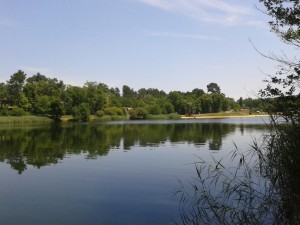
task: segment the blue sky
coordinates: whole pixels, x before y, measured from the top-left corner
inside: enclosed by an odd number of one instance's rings
[[[269,18],[257,10],[255,6],[262,7],[257,0],[152,0],[28,0],[24,1],[10,0],[0,0],[0,82],[5,82],[15,72],[20,69],[26,72],[30,76],[39,72],[50,77],[55,77],[69,84],[82,86],[86,81],[95,81],[104,83],[111,87],[121,87],[125,84],[137,90],[141,88],[157,88],[168,92],[173,90],[190,91],[195,88],[203,88],[206,92],[206,85],[212,82],[218,83],[223,93],[236,99],[240,97],[256,97],[252,94],[264,86],[262,81],[267,75],[274,73],[276,63],[268,60],[259,55],[254,49],[249,39],[253,42],[258,49],[265,53],[279,54],[283,51],[288,54],[294,51],[282,44],[274,34],[270,33],[267,23]]]

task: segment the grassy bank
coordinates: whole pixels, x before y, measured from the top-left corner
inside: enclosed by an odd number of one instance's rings
[[[154,115],[148,114],[146,118],[146,119],[151,120],[170,120],[181,119],[181,116],[178,114],[174,113],[172,114],[164,114]]]
[[[160,120],[193,119],[203,119],[222,118],[245,117],[268,116],[264,114],[252,114],[241,112],[219,112],[221,113],[198,114],[193,115],[189,116],[182,116],[176,113],[172,114],[166,114],[154,115],[148,114],[146,119],[151,120]],[[0,116],[0,124],[10,125],[19,124],[19,125],[26,124],[49,124],[54,122],[49,117],[33,116]],[[92,115],[91,114],[89,122],[98,122],[119,121],[123,121],[130,120],[129,116],[118,116],[116,115],[112,116],[106,115],[101,117],[97,117]],[[61,118],[62,122],[69,122],[73,121],[73,117],[69,115],[66,115]]]
[[[0,124],[10,125],[19,124],[49,124],[53,122],[50,118],[37,116],[0,116]]]
[[[90,115],[89,117],[89,121],[87,122],[100,122],[117,121],[124,121],[129,120],[129,116],[125,116],[113,115],[114,116],[109,115],[105,115],[101,117],[93,116],[95,115]],[[72,116],[70,115],[64,115],[61,119],[62,122],[77,122],[75,121],[74,121]]]
[[[185,119],[201,119],[218,118],[226,118],[243,117],[251,117],[264,116],[268,116],[267,114],[257,113],[253,113],[251,114],[243,112],[222,112],[218,113],[214,113],[200,114],[196,114],[189,116],[183,116],[180,118]]]
[[[118,121],[124,121],[129,120],[129,116],[113,115],[105,115],[101,117],[94,116],[90,116],[90,122],[101,122]]]
[[[100,122],[119,121],[125,121],[130,120],[130,119],[129,115],[122,115],[124,116],[116,115],[105,115],[101,117],[93,116],[95,115],[90,115],[89,120],[89,122]],[[181,119],[181,115],[174,113],[172,114],[164,114],[154,115],[148,114],[146,117],[147,120],[164,120]],[[62,122],[70,122],[74,121],[72,116],[70,115],[66,115],[61,118]]]

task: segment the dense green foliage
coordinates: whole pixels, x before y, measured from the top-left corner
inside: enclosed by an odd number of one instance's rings
[[[226,97],[221,91],[220,87],[215,83],[210,83],[207,87],[207,93],[201,89],[196,88],[189,92],[172,91],[168,94],[161,90],[150,88],[148,89],[142,88],[136,91],[125,84],[122,88],[122,95],[118,88],[109,88],[106,84],[94,82],[86,82],[83,87],[67,85],[55,78],[50,78],[38,73],[28,78],[24,72],[19,70],[17,73],[13,74],[6,83],[0,83],[0,115],[10,115],[14,116],[23,115],[40,115],[49,117],[58,122],[63,115],[73,115],[73,120],[88,121],[90,115],[94,115],[98,117],[109,116],[124,116],[129,115],[131,119],[145,119],[149,115],[160,115],[177,113],[183,115],[188,115],[204,113],[213,113],[230,110],[239,110],[240,105],[231,98]]]

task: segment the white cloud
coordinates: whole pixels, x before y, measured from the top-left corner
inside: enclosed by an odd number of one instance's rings
[[[216,24],[227,25],[227,26],[231,25],[235,25],[239,23],[242,17],[251,14],[249,8],[239,5],[230,4],[220,0],[135,0],[137,1],[160,9],[166,11],[170,12],[184,15],[204,22]]]
[[[222,38],[218,37],[209,36],[197,34],[190,34],[176,33],[164,32],[152,31],[146,30],[145,33],[147,36],[162,37],[180,38],[187,39],[203,40],[212,41],[219,41],[223,40]]]

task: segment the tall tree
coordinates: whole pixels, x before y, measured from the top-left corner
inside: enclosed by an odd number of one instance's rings
[[[215,94],[213,93],[220,94],[221,92],[221,90],[218,84],[214,83],[211,83],[207,85],[207,91],[208,93],[212,93]]]
[[[122,96],[126,98],[126,97],[129,98],[137,97],[137,94],[133,89],[126,85],[123,85],[122,90]]]
[[[204,94],[206,95],[201,96],[201,108],[203,113],[208,113],[212,112],[212,104],[213,104],[211,96],[208,94]]]
[[[206,93],[201,89],[196,88],[192,90],[192,95],[193,93],[196,97],[200,97]]]
[[[138,106],[139,104],[138,99],[137,101],[138,96],[137,91],[136,93],[133,89],[126,85],[123,85],[122,90],[122,103],[124,107],[132,107],[134,108]]]
[[[18,72],[13,74],[7,82],[8,100],[11,105],[15,105],[18,103],[20,94],[23,89],[23,87],[25,83],[26,78],[26,74],[23,71],[19,70]]]
[[[7,103],[8,94],[7,91],[7,87],[5,83],[0,83],[0,108],[4,107]]]

